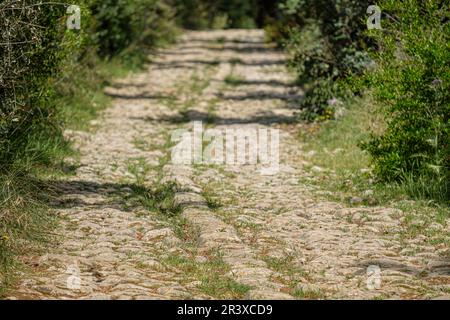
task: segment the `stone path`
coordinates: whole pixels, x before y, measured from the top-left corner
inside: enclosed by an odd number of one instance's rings
[[[146,71],[119,81],[105,91],[116,100],[93,125],[96,129],[93,133],[67,132],[79,148],[82,155],[76,174],[72,178],[53,182],[60,195],[54,204],[56,213],[63,218],[57,239],[44,256],[26,258],[32,268],[22,275],[19,285],[10,292],[9,298],[44,299],[156,299],[269,298],[278,299],[363,298],[433,298],[448,294],[450,287],[449,248],[442,245],[430,246],[422,239],[405,240],[398,236],[404,226],[405,215],[397,209],[376,207],[354,208],[320,199],[311,186],[312,173],[304,168],[309,164],[297,136],[300,125],[295,123],[295,100],[301,96],[301,90],[292,85],[292,78],[284,68],[285,56],[265,43],[262,30],[187,32],[176,45],[153,56]],[[202,121],[204,129],[278,129],[280,133],[280,164],[278,172],[270,175],[260,174],[266,164],[222,165],[213,164],[177,165],[171,162],[171,135],[175,129],[192,130],[193,121]]]

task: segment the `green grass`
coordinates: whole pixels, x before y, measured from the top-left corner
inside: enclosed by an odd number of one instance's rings
[[[143,159],[134,159],[128,167],[128,171],[134,175],[135,181],[129,186],[132,191],[130,195],[125,196],[125,202],[127,207],[143,206],[148,211],[157,214],[159,219],[172,228],[177,237],[183,241],[183,246],[190,247],[195,247],[198,236],[198,230],[191,225],[185,218],[180,215],[182,208],[174,202],[176,193],[179,188],[175,183],[168,183],[162,184],[161,181],[163,174],[162,169],[170,161],[170,149],[173,145],[168,134],[166,134],[165,144],[157,148],[164,151],[165,155],[159,159],[159,164],[151,169],[157,170],[157,180],[154,186],[150,188],[146,186],[145,179],[149,169],[150,169]]]
[[[132,159],[128,159],[127,164],[127,171],[133,175],[138,185],[143,185],[145,182],[147,175],[151,168],[150,167],[146,162],[144,158],[134,158]]]
[[[370,164],[370,159],[368,155],[358,147],[358,143],[368,137],[370,131],[380,132],[383,128],[380,117],[378,117],[369,100],[356,102],[347,108],[343,117],[335,121],[330,121],[323,123],[313,124],[306,130],[301,133],[301,138],[307,145],[307,149],[316,152],[313,159],[315,165],[328,168],[337,172],[342,175],[357,172],[364,168],[369,168]]]
[[[251,288],[235,281],[228,276],[230,268],[223,260],[220,254],[217,253],[208,255],[206,262],[199,262],[192,258],[187,258],[172,254],[165,259],[164,263],[173,267],[179,268],[185,278],[185,282],[199,281],[198,289],[205,294],[217,299],[242,299]]]
[[[148,142],[150,141],[150,137],[135,137],[133,141],[134,146],[138,149],[144,151],[149,151],[160,150],[164,147],[161,145]]]
[[[151,211],[155,211],[165,216],[173,217],[179,215],[181,212],[181,207],[175,203],[174,199],[177,186],[172,183],[165,184],[159,185],[152,189],[149,189],[137,186],[137,187],[132,188],[133,192],[133,196],[138,197],[145,208]]]
[[[306,289],[298,288],[294,290],[292,294],[295,298],[302,299],[314,300],[325,299],[326,297],[325,293],[322,291],[318,289]]]
[[[312,279],[309,274],[295,263],[293,256],[288,255],[282,258],[271,257],[267,256],[263,259],[267,264],[269,268],[281,274],[283,277],[275,280],[285,285],[288,291],[293,297],[301,299],[309,299],[314,300],[321,299],[325,299],[326,297],[325,293],[320,289],[316,288],[308,288],[308,286],[302,287],[301,284]]]
[[[200,74],[195,73],[191,76],[190,80],[187,84],[185,93],[190,95],[194,95],[199,96],[208,86],[210,82],[210,78],[211,72],[207,72],[209,71],[207,69],[203,74],[199,75]]]
[[[200,72],[193,72],[188,79],[181,79],[174,84],[175,93],[173,98],[165,99],[160,99],[160,103],[172,109],[178,110],[181,116],[177,123],[184,123],[190,120],[187,113],[190,109],[195,107],[199,104],[199,99],[204,90],[209,86],[214,69],[214,65],[206,67]]]
[[[0,176],[0,213],[1,217],[0,230],[0,297],[4,294],[7,288],[16,280],[14,271],[23,267],[16,259],[17,255],[30,254],[33,252],[37,252],[40,248],[51,240],[49,233],[56,225],[56,218],[48,213],[48,201],[52,193],[50,188],[42,182],[35,179],[30,173],[24,172],[18,168],[18,171],[14,170],[8,174]],[[46,194],[44,197],[43,190]]]
[[[162,169],[170,159],[170,149],[173,144],[170,139],[169,134],[165,134],[165,144],[157,148],[166,152],[165,155],[160,158],[157,166],[151,166],[146,162],[144,158],[132,158],[128,160],[127,167],[128,172],[134,177],[133,181],[127,185],[131,190],[131,194],[125,197],[125,202],[128,207],[133,207],[139,204],[149,211],[159,214],[161,218],[178,218],[182,208],[174,202],[176,193],[179,188],[175,182],[160,183],[163,176]],[[155,170],[157,174],[156,182],[150,188],[147,182],[149,170]]]
[[[214,41],[218,44],[225,44],[227,40],[225,37],[220,37],[218,38]]]
[[[215,123],[217,118],[216,112],[218,104],[222,101],[221,100],[220,98],[213,98],[208,101],[207,111],[207,115],[205,121],[206,125],[209,127]]]
[[[148,173],[149,173],[151,169],[156,169],[161,179],[161,170],[168,160],[168,155],[160,159],[160,163],[156,168],[152,168],[145,160],[144,158],[134,158],[128,160],[127,169],[134,178],[132,182],[126,185],[132,190],[131,194],[124,197],[125,203],[127,207],[134,207],[139,204],[149,211],[157,213],[165,217],[177,217],[181,212],[181,207],[175,203],[175,197],[178,186],[174,183],[159,183],[160,179],[151,187],[147,186]]]
[[[339,119],[319,124],[313,124],[301,133],[300,139],[306,143],[306,152],[312,151],[316,154],[311,157],[311,166],[317,166],[327,169],[336,175],[329,174],[325,182],[331,191],[339,191],[347,196],[360,196],[365,191],[369,189],[374,191],[377,198],[381,203],[386,203],[392,200],[405,199],[425,200],[433,202],[437,205],[444,205],[448,199],[448,191],[439,184],[434,184],[429,180],[415,179],[406,176],[401,183],[383,183],[377,180],[372,174],[370,156],[360,148],[358,144],[369,137],[370,132],[378,133],[383,131],[384,124],[370,98],[356,100],[349,104],[343,117]]]
[[[135,61],[131,58],[126,63],[117,58],[107,61],[102,60],[94,57],[91,61],[85,62],[92,65],[92,68],[79,68],[79,66],[68,66],[66,72],[69,72],[70,81],[66,81],[56,84],[57,93],[53,102],[58,108],[59,115],[66,128],[86,131],[92,128],[90,121],[95,119],[101,111],[111,104],[112,99],[103,93],[103,88],[111,83],[111,79],[122,78],[132,72],[135,72],[141,69],[141,65],[139,61]],[[74,71],[75,67],[78,70]]]
[[[233,65],[233,66],[237,64],[243,64],[244,61],[242,59],[238,58],[231,58],[230,60],[229,58],[229,63]]]
[[[373,174],[369,155],[358,147],[359,142],[368,138],[370,132],[381,133],[384,129],[384,122],[370,97],[366,97],[354,101],[348,104],[343,117],[336,120],[311,125],[300,134],[300,139],[306,144],[305,153],[314,152],[309,158],[311,169],[314,165],[326,170],[322,172],[312,172],[313,178],[311,182],[322,190],[330,192],[329,196],[332,200],[342,201],[348,204],[351,197],[359,197],[364,200],[360,205],[370,205],[393,206],[413,215],[422,220],[427,216],[433,221],[444,225],[450,217],[450,209],[448,197],[448,190],[440,183],[426,179],[407,177],[401,182],[393,183],[386,183],[379,181]],[[419,232],[405,232],[411,235],[426,234],[426,228],[422,228]],[[426,212],[426,215],[417,216],[417,212]],[[442,241],[446,242],[445,237],[441,237]]]
[[[233,74],[230,74],[226,76],[224,80],[225,83],[230,86],[237,86],[241,85],[245,82],[245,78],[241,76]]]
[[[446,227],[446,222],[450,217],[448,208],[442,207],[430,207],[427,203],[421,202],[402,201],[398,203],[397,207],[407,213],[404,218],[402,231],[400,233],[400,241],[417,238],[420,234],[425,236],[425,242],[432,246],[441,245],[448,247],[450,246],[450,239]]]
[[[204,187],[202,193],[202,195],[206,201],[208,208],[212,210],[216,210],[222,207],[223,206],[220,200],[220,196],[214,193],[212,189],[207,187]]]
[[[311,292],[313,291],[303,292],[297,288],[300,282],[307,280],[311,280],[309,274],[295,263],[294,257],[292,255],[288,255],[282,258],[266,256],[263,257],[263,259],[267,264],[268,267],[273,270],[282,275],[283,277],[279,279],[274,279],[279,282],[280,282],[286,286],[290,294],[298,298],[305,298],[316,299],[323,298],[323,294],[320,292]]]

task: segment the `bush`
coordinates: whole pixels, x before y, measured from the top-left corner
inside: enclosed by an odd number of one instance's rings
[[[267,16],[267,13],[273,11],[274,5],[276,1],[266,0],[252,0],[248,1],[234,0],[215,0],[211,1],[197,0],[174,0],[175,4],[178,24],[186,28],[191,29],[224,28],[255,28],[257,25],[262,26]]]
[[[65,7],[48,5],[38,6],[33,5],[33,1],[21,1],[9,0],[3,2],[0,6],[1,40],[3,53],[0,57],[0,157],[0,172],[5,172],[16,159],[23,157],[23,152],[27,150],[27,145],[30,140],[29,137],[39,131],[43,134],[43,128],[50,130],[49,135],[58,130],[54,125],[54,108],[47,102],[52,93],[52,89],[50,85],[51,79],[57,72],[63,60],[79,44],[67,35],[62,18],[65,14]],[[38,26],[48,26],[43,28]]]
[[[386,119],[386,132],[377,135],[373,134],[371,139],[360,145],[372,155],[376,174],[381,180],[408,183],[410,191],[414,189],[411,182],[416,178],[418,188],[414,194],[442,200],[442,193],[449,200],[450,168],[450,137],[449,128],[450,108],[449,67],[450,55],[448,46],[449,40],[449,1],[429,1],[409,0],[400,2],[393,0],[383,0],[378,3],[384,15],[382,22],[383,30],[367,30],[366,23],[368,2],[349,0],[318,1],[298,0],[285,0],[279,6],[281,19],[269,28],[271,36],[280,36],[291,58],[291,66],[298,74],[299,82],[305,85],[305,97],[299,104],[302,110],[299,114],[301,119],[309,121],[330,119],[337,106],[341,104],[348,95],[362,95],[367,88],[373,91],[377,105],[381,106]],[[429,185],[428,191],[422,188]]]
[[[335,105],[348,94],[347,80],[351,79],[353,94],[358,95],[368,88],[373,90],[377,103],[385,107],[387,128],[383,135],[373,135],[371,140],[361,146],[372,155],[376,172],[381,179],[388,181],[410,181],[413,176],[419,180],[443,186],[435,189],[448,193],[450,159],[449,134],[450,101],[449,74],[449,5],[443,1],[426,1],[410,0],[402,2],[391,0],[380,1],[379,5],[387,18],[382,21],[384,30],[367,31],[365,23],[367,3],[350,0],[323,1],[287,0],[280,5],[284,26],[280,32],[285,38],[284,43],[291,57],[291,65],[298,73],[300,82],[306,84],[306,93],[299,106],[304,110],[299,115],[307,121],[329,119]]]
[[[336,0],[332,1],[320,0],[316,1],[300,0],[287,0],[280,4],[282,18],[278,28],[279,30],[277,34],[283,37],[282,43],[290,54],[292,68],[298,73],[300,83],[309,83],[304,100],[300,102],[300,108],[304,110],[301,114],[304,119],[311,120],[329,118],[327,114],[335,108],[329,102],[337,99],[345,93],[340,87],[338,82],[351,74],[361,74],[370,64],[370,59],[364,49],[372,44],[364,35],[367,4],[363,2],[354,0]]]
[[[433,183],[446,184],[448,193],[450,158],[450,128],[449,124],[450,112],[450,68],[448,64],[450,60],[449,41],[450,28],[448,16],[449,6],[445,1],[428,1],[408,0],[401,4],[392,0],[384,0],[381,4],[383,11],[389,14],[390,18],[383,20],[384,32],[378,31],[371,32],[372,37],[378,42],[380,50],[372,54],[379,67],[373,72],[367,73],[366,78],[380,104],[384,105],[388,124],[386,131],[381,136],[373,136],[371,140],[362,145],[372,155],[377,173],[383,180],[401,180],[407,177],[427,177]]]
[[[176,32],[172,21],[172,11],[165,1],[157,0],[142,0],[131,2],[120,0],[87,0],[77,2],[82,8],[82,31],[66,30],[66,9],[70,2],[64,1],[57,4],[44,3],[40,5],[32,1],[5,0],[0,5],[0,41],[2,51],[0,65],[0,171],[7,172],[10,165],[18,159],[32,159],[50,161],[51,155],[46,155],[38,148],[30,147],[30,143],[36,142],[36,138],[45,140],[52,139],[61,140],[61,130],[57,109],[54,104],[54,97],[58,95],[58,82],[70,82],[71,73],[76,73],[75,66],[71,71],[67,66],[80,65],[91,62],[97,51],[101,56],[110,58],[127,50],[122,59],[127,59],[135,53],[164,41],[171,41]]]
[[[165,1],[157,0],[138,0],[134,1],[122,0],[106,0],[102,1],[93,1],[91,8],[95,21],[93,30],[95,41],[98,45],[100,55],[110,57],[115,55],[126,49],[144,48],[153,47],[163,41],[168,42],[174,40],[175,30],[172,20],[174,12],[171,8]]]

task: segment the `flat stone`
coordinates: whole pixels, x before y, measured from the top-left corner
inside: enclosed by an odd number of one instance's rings
[[[172,236],[174,235],[172,229],[168,228],[165,228],[161,229],[157,229],[146,232],[144,236],[142,238],[143,241],[154,241],[154,240]]]

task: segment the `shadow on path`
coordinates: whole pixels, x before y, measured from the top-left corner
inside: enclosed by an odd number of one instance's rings
[[[247,118],[239,117],[219,117],[208,113],[195,110],[188,110],[186,112],[172,116],[163,115],[158,117],[154,117],[150,116],[142,118],[133,117],[134,120],[141,120],[151,122],[164,122],[172,124],[177,124],[186,123],[194,121],[202,121],[208,123],[213,123],[217,125],[253,124],[271,125],[282,124],[292,124],[297,122],[297,119],[295,115],[289,116],[280,115],[270,111],[261,112],[254,114]]]

